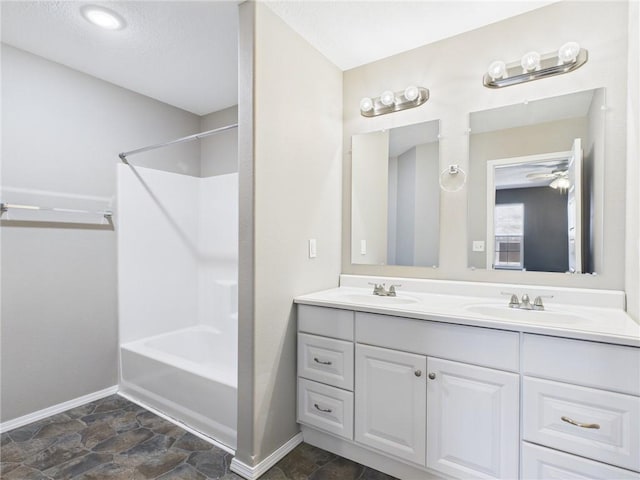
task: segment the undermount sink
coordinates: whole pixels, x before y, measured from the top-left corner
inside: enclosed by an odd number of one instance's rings
[[[573,323],[584,322],[585,318],[569,313],[560,312],[553,310],[526,310],[514,308],[509,308],[508,306],[487,304],[477,304],[473,305],[468,305],[464,307],[469,312],[502,320],[523,322],[546,323],[560,323],[569,324]]]
[[[339,297],[340,300],[359,304],[388,305],[398,305],[419,303],[418,299],[412,297],[402,296],[381,296],[370,294],[344,294]]]

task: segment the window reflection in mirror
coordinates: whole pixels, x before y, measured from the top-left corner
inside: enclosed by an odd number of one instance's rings
[[[471,113],[469,145],[470,164],[469,199],[469,266],[475,268],[502,269],[570,273],[592,273],[597,271],[599,260],[593,253],[595,242],[601,242],[602,226],[593,220],[597,210],[602,211],[604,163],[604,89],[597,89],[484,111]]]
[[[351,240],[352,264],[427,266],[437,266],[439,251],[439,146],[438,142],[439,124],[438,120],[352,136],[352,219]]]

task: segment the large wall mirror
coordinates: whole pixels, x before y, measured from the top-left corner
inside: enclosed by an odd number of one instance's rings
[[[386,130],[352,136],[352,196],[351,261],[355,264],[425,266],[432,267],[438,265],[439,247],[439,121],[435,120]]]
[[[478,112],[470,113],[469,157],[469,207],[468,211],[469,267],[476,268],[571,273],[595,273],[601,269],[601,252],[604,172],[605,89],[600,88]]]

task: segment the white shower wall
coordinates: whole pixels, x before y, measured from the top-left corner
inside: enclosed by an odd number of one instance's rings
[[[117,210],[120,342],[124,343],[159,334],[200,324],[213,326],[230,335],[229,342],[236,343],[237,327],[233,317],[237,303],[237,246],[238,214],[237,173],[205,178],[194,177],[122,164],[118,166],[118,206]]]
[[[238,253],[238,173],[202,178],[198,178],[199,184],[198,192],[199,196],[198,246],[200,254],[198,265],[198,323],[217,327],[235,346],[237,342],[237,305],[238,291],[237,287]]]

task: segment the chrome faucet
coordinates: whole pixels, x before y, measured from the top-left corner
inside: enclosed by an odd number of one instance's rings
[[[509,304],[508,303],[509,308],[520,308],[520,302],[517,295],[512,293],[505,292],[501,292],[501,295],[510,295],[510,299]]]
[[[532,310],[533,308],[532,304],[530,303],[530,299],[529,295],[525,293],[522,296],[519,308],[525,310]]]
[[[553,298],[553,294],[548,296],[537,296],[534,301],[533,306],[533,310],[543,311],[545,308],[543,303],[542,298]]]
[[[517,295],[512,293],[506,292],[501,292],[502,295],[510,295],[509,308],[515,308],[525,310],[533,310],[542,311],[544,310],[544,306],[542,298],[553,298],[553,296],[536,296],[532,305],[529,294],[523,294],[521,299],[519,300]]]
[[[385,296],[396,297],[396,287],[402,287],[399,284],[391,285],[387,291],[385,283],[380,284],[368,282],[370,283],[368,284],[374,286],[373,295],[381,296]]]

